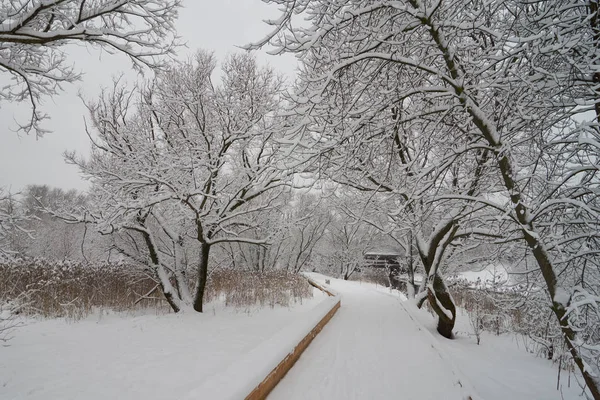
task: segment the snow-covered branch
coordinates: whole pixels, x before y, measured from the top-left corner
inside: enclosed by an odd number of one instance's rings
[[[0,72],[4,72],[10,81],[0,93],[0,101],[29,101],[32,107],[30,120],[21,124],[21,129],[28,131],[34,130],[38,136],[45,132],[41,123],[47,116],[39,107],[44,97],[50,97],[62,90],[64,84],[78,80],[82,75],[73,66],[63,49],[68,43],[84,43],[99,47],[110,53],[119,53],[127,55],[135,68],[141,71],[144,67],[159,68],[163,66],[162,56],[172,53],[178,41],[174,33],[174,26],[181,0],[160,0],[16,0],[1,3],[0,8]]]

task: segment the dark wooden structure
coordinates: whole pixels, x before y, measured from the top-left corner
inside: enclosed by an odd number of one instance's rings
[[[381,268],[389,268],[400,269],[402,265],[398,262],[401,255],[395,252],[387,252],[369,251],[364,254],[364,261],[365,259],[364,267]]]
[[[401,262],[403,255],[400,250],[392,248],[378,248],[369,250],[364,253],[364,262],[363,267],[366,268],[385,269],[387,271],[390,283],[391,286],[396,289],[400,289],[403,282],[398,279],[399,275],[407,273],[407,268]]]

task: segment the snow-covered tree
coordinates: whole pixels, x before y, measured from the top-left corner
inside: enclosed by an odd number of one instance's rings
[[[32,233],[28,235],[21,234],[20,256],[37,257],[52,260],[78,260],[83,258],[82,253],[85,226],[74,224],[68,224],[52,215],[44,210],[71,210],[82,207],[85,203],[85,196],[75,190],[66,191],[59,188],[52,188],[47,185],[28,185],[21,195],[20,207],[23,214],[29,219],[25,226]]]
[[[39,123],[48,116],[39,108],[43,98],[52,96],[62,89],[64,84],[78,80],[81,75],[75,68],[64,50],[65,45],[72,43],[83,43],[99,47],[109,53],[121,53],[128,56],[137,69],[145,66],[156,67],[161,65],[160,56],[171,53],[176,42],[174,24],[181,0],[11,0],[0,3],[0,76],[6,80],[0,93],[0,102],[29,101],[33,109],[29,121],[20,125],[26,131],[34,130],[38,136],[46,132]]]
[[[301,193],[296,195],[287,212],[282,223],[287,233],[286,248],[281,253],[280,259],[285,263],[286,269],[296,273],[305,268],[315,268],[318,261],[316,253],[320,243],[323,241],[325,234],[332,220],[331,212],[328,208],[328,202],[321,197],[315,194],[305,193]]]
[[[598,270],[588,266],[597,265],[599,220],[597,197],[600,136],[598,105],[597,73],[598,45],[598,3],[570,0],[533,3],[521,0],[473,1],[425,1],[264,0],[282,6],[283,16],[270,22],[275,30],[255,48],[271,43],[273,53],[294,52],[302,55],[305,85],[298,94],[296,112],[302,116],[290,140],[299,145],[335,135],[344,137],[342,144],[356,139],[352,134],[382,127],[380,122],[394,116],[396,125],[413,126],[419,143],[428,142],[426,149],[440,149],[435,156],[436,176],[431,182],[440,186],[458,164],[465,168],[455,178],[460,191],[442,193],[438,198],[451,201],[450,225],[434,231],[445,237],[455,229],[454,216],[465,207],[492,209],[507,226],[506,235],[527,247],[537,263],[537,273],[546,288],[549,302],[563,333],[565,342],[593,397],[600,400],[598,337]],[[468,192],[479,173],[487,176],[484,191]],[[411,148],[412,140],[399,143]],[[306,22],[295,24],[297,18],[306,18]]]
[[[260,220],[255,238],[259,239],[265,232],[269,232],[269,240],[267,245],[258,246],[242,243],[232,243],[225,247],[233,265],[251,268],[260,271],[271,269],[283,269],[297,274],[300,270],[318,267],[318,248],[330,223],[331,217],[327,202],[315,194],[307,193],[292,188],[286,194],[279,199],[280,205],[270,212],[259,215]]]
[[[0,256],[6,256],[12,249],[10,242],[11,236],[15,226],[15,213],[16,213],[14,200],[10,194],[4,194],[4,191],[0,191]]]
[[[0,259],[18,255],[25,249],[25,240],[31,238],[31,231],[28,227],[31,217],[27,216],[17,195],[7,192],[0,188]]]
[[[191,305],[197,311],[202,311],[211,248],[217,244],[242,242],[258,245],[267,243],[268,232],[261,238],[252,237],[258,228],[256,215],[270,210],[276,206],[283,189],[291,182],[291,172],[282,168],[280,145],[275,139],[280,129],[278,115],[282,80],[269,68],[259,66],[251,54],[233,54],[222,63],[220,84],[212,82],[216,61],[210,53],[199,51],[192,60],[173,65],[146,87],[129,90],[117,83],[115,89],[104,94],[99,101],[88,103],[97,139],[93,139],[92,157],[88,162],[72,155],[68,156],[91,180],[93,185],[91,197],[96,208],[84,216],[86,221],[96,223],[103,232],[127,231],[138,237],[143,247],[137,260],[146,264],[155,275],[172,307],[176,312]],[[195,270],[196,283],[194,293],[188,293],[181,250],[187,245],[194,247],[199,255]]]

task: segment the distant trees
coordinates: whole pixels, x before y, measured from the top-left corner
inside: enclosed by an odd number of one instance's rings
[[[29,101],[33,109],[29,121],[21,124],[21,128],[27,132],[34,130],[39,137],[46,131],[40,124],[47,116],[39,107],[44,97],[53,95],[62,89],[63,84],[78,80],[81,74],[74,68],[63,47],[70,43],[86,43],[101,48],[109,53],[120,53],[128,56],[136,68],[161,66],[160,56],[171,53],[175,45],[174,24],[181,1],[177,0],[43,0],[11,0],[0,3],[0,71],[9,81],[0,93],[0,100],[11,102]]]
[[[0,187],[0,258],[11,256],[18,252],[18,246],[15,239],[22,234],[26,234],[26,229],[23,225],[26,218],[17,200],[14,195],[5,192]]]
[[[133,244],[136,254],[128,254],[146,265],[153,272],[174,311],[190,307],[202,312],[211,249],[216,245],[231,243],[267,244],[268,231],[256,237],[259,221],[255,216],[274,210],[283,189],[291,183],[291,171],[281,168],[281,145],[275,140],[281,130],[278,114],[283,81],[270,68],[260,67],[250,54],[233,54],[222,63],[220,83],[212,82],[217,60],[209,53],[201,51],[185,63],[171,65],[145,86],[128,89],[117,82],[112,90],[104,92],[100,99],[87,104],[91,115],[93,132],[89,132],[93,142],[92,158],[88,161],[71,154],[68,158],[92,181],[91,210],[80,219],[96,224],[103,233],[126,232],[138,239]],[[192,294],[188,290],[182,249],[191,245],[199,256],[194,272],[196,283]]]
[[[52,215],[48,210],[59,210],[70,211],[82,209],[86,202],[86,195],[73,189],[66,191],[59,188],[52,188],[47,185],[28,185],[21,195],[23,211],[29,218],[27,226],[31,233],[32,238],[23,237],[23,244],[22,255],[32,257],[38,257],[50,260],[82,260],[85,256],[84,229],[83,225],[68,224]],[[87,237],[89,245],[92,234]]]
[[[598,337],[600,280],[597,265],[599,250],[598,164],[600,136],[597,78],[598,40],[597,2],[551,1],[533,4],[517,0],[485,2],[456,0],[445,2],[410,0],[402,2],[376,1],[265,1],[283,7],[282,17],[270,22],[275,30],[254,48],[271,43],[273,53],[289,52],[302,53],[303,67],[294,109],[300,122],[288,131],[292,142],[309,154],[317,145],[321,155],[341,154],[352,166],[359,165],[364,178],[378,190],[387,187],[404,199],[399,208],[406,211],[420,203],[439,214],[428,238],[439,240],[441,246],[419,246],[420,257],[430,281],[430,302],[442,320],[452,312],[451,302],[442,301],[445,291],[434,273],[443,259],[443,251],[457,234],[496,235],[500,226],[505,240],[520,242],[538,263],[534,274],[547,289],[548,301],[562,329],[565,342],[593,397],[600,400]],[[388,152],[363,153],[372,143],[388,143]],[[494,231],[486,230],[479,213],[495,217]],[[307,18],[309,26],[293,24],[297,15]],[[336,153],[336,148],[349,146],[353,151]],[[437,329],[446,336],[450,333],[440,324]],[[374,164],[371,156],[383,161]]]
[[[41,258],[49,260],[67,261],[84,260],[97,261],[104,260],[111,244],[106,240],[102,240],[94,231],[87,232],[84,226],[80,224],[69,224],[57,217],[52,213],[65,212],[74,212],[81,209],[85,206],[87,199],[85,195],[75,190],[66,191],[59,188],[52,188],[46,185],[29,185],[20,193],[13,195],[7,195],[0,203],[0,208],[3,213],[0,223],[3,227],[0,249],[5,256],[27,258]]]
[[[318,263],[323,261],[318,255],[321,244],[325,241],[327,232],[332,222],[332,214],[328,202],[316,194],[300,193],[295,193],[293,200],[287,208],[284,219],[280,223],[285,233],[285,247],[279,251],[279,266],[295,273],[308,268],[313,269],[319,267]]]
[[[328,231],[327,241],[330,251],[326,260],[337,272],[341,279],[347,280],[364,266],[364,256],[374,242],[373,228],[359,222],[352,223],[349,221],[338,221],[332,225]]]
[[[269,212],[260,215],[255,235],[257,239],[261,236],[268,235],[268,243],[264,245],[256,245],[245,243],[230,243],[222,246],[234,268],[251,269],[258,271],[263,271],[271,269],[282,269],[293,273],[297,273],[304,269],[310,269],[319,268],[322,261],[321,245],[324,241],[325,234],[331,222],[331,213],[328,208],[329,204],[316,194],[306,193],[290,187],[278,200],[278,206]]]
[[[321,242],[318,247],[318,252],[321,262],[320,269],[326,273],[347,280],[361,272],[365,264],[365,252],[381,245],[382,236],[377,229],[367,223],[365,216],[365,203],[363,198],[354,192],[343,187],[329,188],[331,192],[323,202],[327,207],[330,217],[330,221],[326,228]]]

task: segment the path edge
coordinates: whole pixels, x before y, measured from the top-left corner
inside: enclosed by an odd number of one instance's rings
[[[338,297],[336,302],[331,309],[316,325],[272,371],[267,376],[244,400],[264,400],[293,366],[315,337],[320,333],[323,328],[331,319],[335,314],[341,305],[341,300],[334,292],[319,284],[308,277],[308,283],[312,286],[332,297]]]

